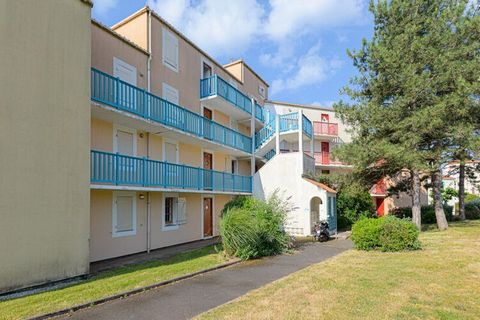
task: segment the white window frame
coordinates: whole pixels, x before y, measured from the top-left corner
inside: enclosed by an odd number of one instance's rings
[[[165,66],[175,72],[178,73],[179,69],[179,40],[177,36],[171,31],[164,27],[162,29],[162,61]],[[176,54],[177,66],[174,66],[169,63],[166,58],[166,50],[167,36],[169,36],[173,37],[176,41]]]
[[[118,130],[127,132],[132,133],[133,137],[133,156],[137,156],[137,133],[136,129],[131,128],[124,126],[116,124],[113,124],[113,153],[118,153],[118,138],[117,134]]]
[[[266,90],[265,86],[264,86],[260,84],[259,83],[258,90],[259,95],[262,99],[266,99]]]
[[[201,79],[204,79],[205,77],[203,73],[203,65],[206,64],[211,68],[212,76],[215,74],[214,71],[214,67],[212,63],[208,60],[202,56],[201,58],[200,69],[201,67],[200,72]]]
[[[167,83],[163,82],[162,85],[162,98],[168,101],[177,105],[180,105],[180,101],[179,90],[176,88],[172,86]],[[176,102],[172,101],[169,101],[166,96],[167,89],[168,90],[175,92],[177,97],[177,101]]]
[[[167,231],[178,230],[179,226],[177,222],[177,217],[178,211],[177,213],[178,207],[174,212],[174,222],[175,223],[166,225],[165,222],[165,199],[168,198],[179,198],[178,193],[163,193],[162,196],[162,204],[161,208],[162,212],[161,211],[162,223],[162,231]]]
[[[201,239],[209,239],[215,237],[216,226],[215,201],[215,195],[213,194],[209,194],[207,195],[202,195],[201,202],[201,218],[202,216],[201,223]],[[212,200],[212,236],[205,237],[204,234],[204,199],[207,198],[211,198]]]
[[[166,151],[165,144],[167,143],[172,144],[176,146],[176,160],[175,164],[179,164],[179,145],[178,141],[169,139],[167,138],[163,138],[162,141],[162,161],[165,162],[166,162]]]
[[[137,209],[136,196],[136,192],[130,191],[113,191],[112,210],[112,237],[116,238],[120,237],[136,235],[137,227],[137,215],[136,213]],[[132,217],[132,222],[133,230],[129,231],[119,231],[121,232],[116,231],[117,211],[116,200],[118,196],[132,196],[133,200]]]

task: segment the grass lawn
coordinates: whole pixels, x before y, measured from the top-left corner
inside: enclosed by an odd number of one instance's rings
[[[251,292],[242,297],[199,316],[200,319],[402,319],[480,319],[480,220],[461,223],[453,223],[445,233],[432,230],[421,233],[422,250],[413,252],[387,253],[351,250],[324,262],[312,266]]]
[[[212,245],[204,248],[180,254],[163,261],[152,261],[114,269],[100,273],[85,281],[60,289],[6,301],[0,302],[0,319],[21,319],[51,312],[102,298],[166,280],[216,266],[228,262],[222,253],[217,253]]]

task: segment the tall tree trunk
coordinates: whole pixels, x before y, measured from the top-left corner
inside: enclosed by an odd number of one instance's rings
[[[459,206],[459,210],[460,218],[462,221],[466,219],[465,214],[465,200],[464,202],[465,196],[465,160],[461,160],[460,162],[459,169],[459,181],[458,192]]]
[[[412,187],[413,191],[412,204],[412,222],[416,225],[419,230],[421,230],[421,208],[420,197],[421,187],[420,178],[418,170],[413,170],[412,173],[412,177],[413,183]]]
[[[448,224],[445,215],[443,207],[441,192],[442,184],[442,175],[440,170],[436,170],[432,175],[433,192],[434,198],[434,206],[438,229],[441,231],[448,229]]]

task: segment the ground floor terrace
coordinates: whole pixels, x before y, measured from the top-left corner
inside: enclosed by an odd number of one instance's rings
[[[91,192],[90,226],[90,262],[94,262],[170,246],[183,243],[214,237],[219,235],[218,225],[220,218],[221,211],[226,203],[231,200],[232,195],[224,194],[128,190],[116,190],[94,189]]]

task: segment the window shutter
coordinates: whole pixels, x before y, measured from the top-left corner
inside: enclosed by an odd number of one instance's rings
[[[173,33],[165,29],[163,31],[163,55],[164,63],[165,63],[172,67],[173,69],[178,70],[178,40]]]
[[[184,224],[187,222],[186,209],[186,199],[184,198],[177,198],[177,223],[180,224]]]

